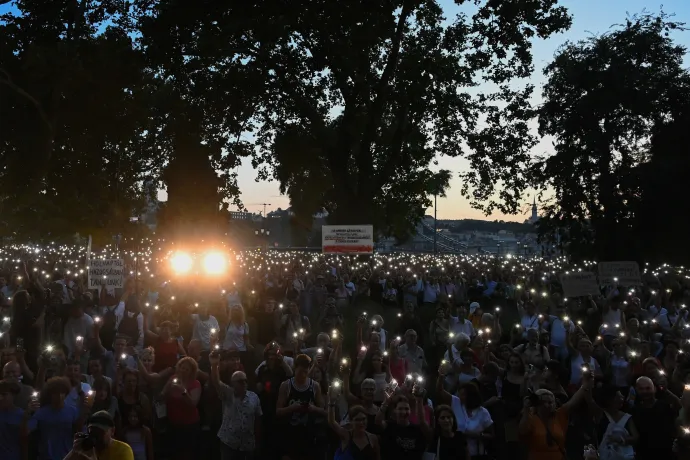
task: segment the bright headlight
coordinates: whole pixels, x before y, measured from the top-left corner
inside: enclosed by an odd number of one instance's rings
[[[176,253],[171,259],[171,264],[174,271],[178,273],[186,273],[190,271],[192,267],[193,263],[192,258],[188,254],[182,253]]]
[[[207,274],[220,274],[225,272],[226,266],[226,258],[220,253],[216,253],[214,252],[206,254],[203,260],[203,265],[204,269]]]

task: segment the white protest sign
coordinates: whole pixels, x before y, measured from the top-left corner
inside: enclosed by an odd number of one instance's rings
[[[592,295],[598,295],[601,293],[595,274],[591,272],[570,272],[569,274],[560,274],[560,281],[564,293],[564,297],[568,298]]]
[[[615,262],[602,262],[598,263],[599,279],[600,284],[615,284],[623,286],[631,286],[642,285],[639,268],[637,262],[631,261],[619,261]]]
[[[340,253],[355,254],[369,254],[373,253],[374,244],[373,229],[373,225],[354,225],[334,226],[324,225],[322,228],[322,252],[325,254],[336,254]]]
[[[88,289],[98,289],[103,285],[109,290],[117,288],[123,288],[124,282],[124,261],[121,259],[93,259],[89,261],[88,274]]]

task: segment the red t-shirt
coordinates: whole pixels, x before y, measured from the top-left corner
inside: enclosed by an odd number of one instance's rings
[[[168,393],[166,400],[168,419],[170,423],[178,425],[187,425],[200,422],[200,417],[198,407],[189,405],[187,402],[182,400],[182,398],[189,398],[189,396],[182,396],[182,391],[179,389],[171,388]],[[202,384],[197,380],[195,380],[186,387],[188,393],[191,393],[195,389],[200,389]]]
[[[154,344],[155,358],[153,368],[152,367],[153,372],[160,372],[168,368],[174,368],[178,360],[178,344],[176,340],[169,342],[160,339]]]
[[[400,383],[404,382],[407,372],[407,360],[400,358],[391,360],[389,365],[391,376],[395,379]]]

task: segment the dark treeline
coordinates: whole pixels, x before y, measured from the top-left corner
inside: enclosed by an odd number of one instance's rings
[[[685,188],[689,78],[682,61],[686,50],[672,41],[685,28],[665,13],[633,15],[607,33],[561,47],[545,70],[541,106],[533,106],[532,38],[545,39],[572,26],[569,11],[552,0],[517,1],[508,9],[501,2],[479,1],[454,18],[435,0],[319,2],[211,1],[204,2],[131,0],[127,1],[20,0],[4,6],[0,24],[0,237],[35,241],[64,239],[78,232],[109,242],[113,234],[134,232],[128,218],[144,208],[148,189],[166,188],[169,200],[157,215],[161,233],[207,235],[227,226],[229,205],[242,207],[236,172],[243,159],[251,163],[260,180],[274,179],[291,202],[293,226],[307,245],[314,213],[327,210],[329,224],[373,224],[378,234],[407,240],[435,196],[445,196],[453,172],[434,167],[439,156],[465,158],[470,168],[462,174],[462,196],[483,212],[519,213],[529,189],[542,190],[540,232],[546,241],[558,233],[564,249],[577,257],[665,259],[682,262],[690,253],[681,248],[687,204]],[[553,139],[553,150],[535,158],[533,148],[543,136]],[[532,133],[529,122],[537,119],[540,132]]]

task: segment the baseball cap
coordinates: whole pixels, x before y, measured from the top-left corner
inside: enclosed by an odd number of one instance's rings
[[[471,302],[469,306],[469,313],[472,314],[478,309],[480,308],[480,304],[477,302]]]
[[[108,411],[103,410],[95,413],[89,417],[87,424],[88,427],[94,427],[99,428],[106,431],[114,427],[114,422],[113,418]]]

